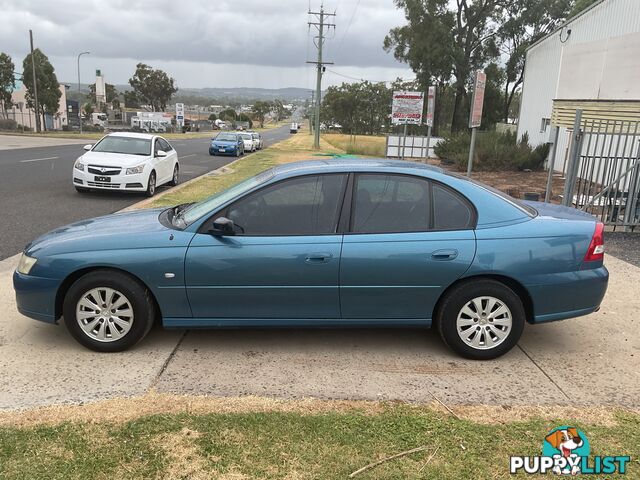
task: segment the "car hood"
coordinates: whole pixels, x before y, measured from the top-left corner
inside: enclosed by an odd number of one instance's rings
[[[159,220],[159,216],[164,209],[150,209],[109,215],[81,221],[58,228],[43,235],[35,240],[26,247],[25,252],[30,256],[38,257],[64,253],[139,248],[148,248],[172,245],[170,237],[173,230],[163,225]]]
[[[129,167],[138,165],[147,161],[151,158],[151,156],[111,153],[97,152],[89,151],[82,156],[82,162],[88,165],[113,166],[114,167]]]

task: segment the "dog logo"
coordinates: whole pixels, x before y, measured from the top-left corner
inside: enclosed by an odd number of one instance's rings
[[[585,435],[574,427],[562,426],[554,429],[546,435],[543,444],[543,456],[554,457],[561,457],[567,460],[568,466],[562,468],[556,464],[552,471],[557,474],[567,474],[576,475],[581,472],[580,465],[582,457],[588,457],[590,450],[589,444]]]

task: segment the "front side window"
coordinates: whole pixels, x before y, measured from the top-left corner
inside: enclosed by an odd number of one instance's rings
[[[335,233],[347,175],[337,174],[326,174],[300,177],[282,181],[250,194],[230,206],[226,216],[234,222],[239,235],[318,235]]]
[[[164,150],[165,152],[169,152],[173,150],[173,149],[169,143],[165,140],[163,138],[159,138],[158,141],[160,144],[160,149]]]
[[[356,177],[353,205],[351,232],[356,233],[386,233],[417,232],[429,230],[430,224],[430,205],[429,182],[421,178],[403,175],[361,174]]]

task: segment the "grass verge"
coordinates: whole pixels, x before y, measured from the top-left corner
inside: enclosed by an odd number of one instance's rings
[[[564,416],[568,411],[559,408],[557,418],[552,411],[543,416],[528,417],[517,421],[506,421],[503,414],[497,422],[455,418],[435,407],[377,402],[281,401],[251,397],[243,399],[211,399],[219,408],[203,409],[202,397],[167,397],[166,401],[167,413],[140,414],[122,421],[118,420],[118,409],[135,400],[109,401],[98,404],[101,413],[94,417],[88,415],[62,416],[63,421],[40,424],[12,425],[0,421],[0,478],[49,478],[53,479],[118,478],[204,479],[212,478],[245,479],[253,478],[324,479],[348,478],[349,474],[370,463],[416,447],[426,447],[422,451],[383,463],[357,476],[363,479],[507,479],[509,455],[539,455],[543,438],[550,429],[559,425],[575,425],[587,435],[593,455],[632,455],[626,478],[637,478],[640,467],[635,456],[640,449],[640,417],[635,413],[624,411],[607,412],[604,420],[596,415],[590,420],[587,415]],[[77,413],[92,406],[86,405],[66,408]],[[112,418],[104,415],[114,409]]]
[[[376,157],[380,157],[384,158],[386,155],[385,149],[386,141],[386,136],[376,136],[354,135],[328,133],[321,137],[334,147],[345,151],[348,154],[362,155]]]
[[[321,143],[321,150],[317,151],[312,148],[313,139],[311,135],[302,134],[292,135],[286,140],[240,159],[228,165],[216,174],[204,176],[180,188],[175,189],[157,198],[150,206],[156,207],[169,206],[189,202],[198,201],[238,183],[243,180],[262,171],[282,163],[311,159],[318,154],[339,154],[344,152],[323,141]]]

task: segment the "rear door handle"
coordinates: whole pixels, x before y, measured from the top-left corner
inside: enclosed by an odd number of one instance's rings
[[[326,263],[333,257],[332,254],[328,253],[311,253],[306,256],[305,261],[306,263],[313,264],[317,264]]]
[[[450,260],[454,260],[458,255],[458,250],[454,249],[443,249],[434,251],[431,255],[431,259],[441,261]]]

